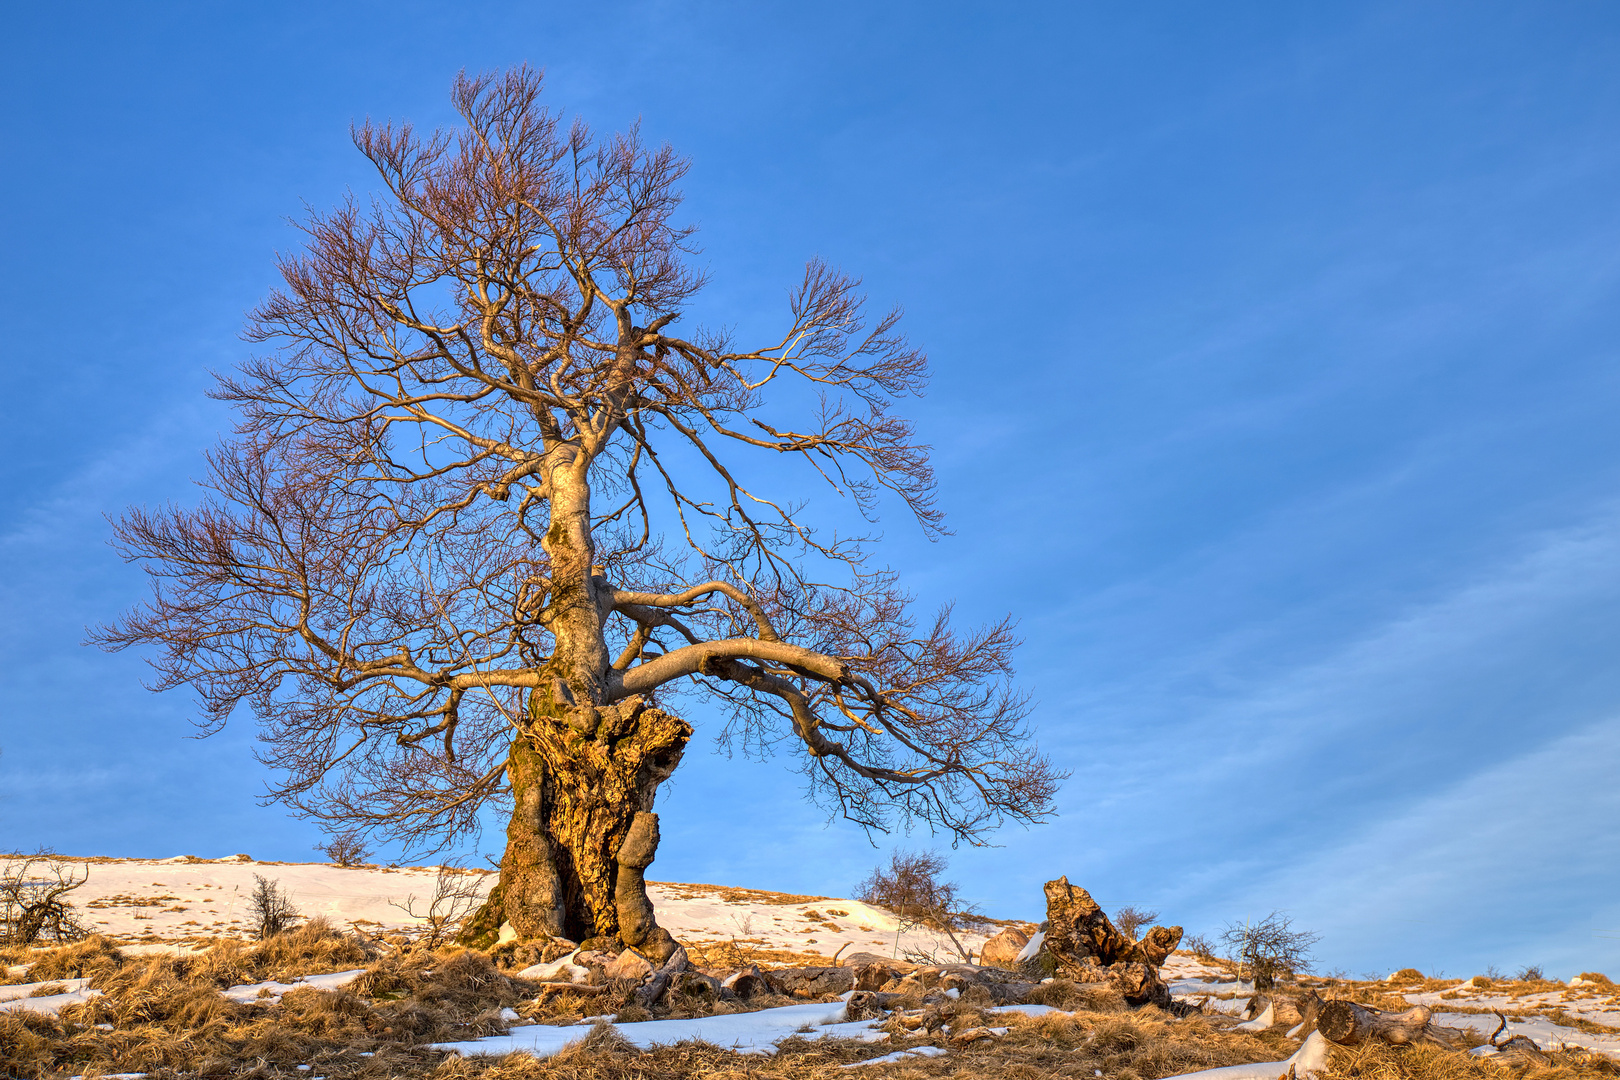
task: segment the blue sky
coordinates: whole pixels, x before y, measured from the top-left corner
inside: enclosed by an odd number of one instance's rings
[[[767,326],[802,260],[817,253],[864,276],[874,299],[899,302],[936,363],[933,390],[908,407],[933,445],[954,536],[929,544],[898,514],[887,519],[886,557],[926,602],[954,599],[970,621],[1013,613],[1027,638],[1019,660],[1046,746],[1071,773],[1055,821],[952,856],[954,876],[991,914],[1039,916],[1041,881],[1065,872],[1108,904],[1143,903],[1198,932],[1279,908],[1321,933],[1320,966],[1355,973],[1409,965],[1460,975],[1539,962],[1558,974],[1620,968],[1620,104],[1620,14],[1607,4],[389,4],[14,5],[7,13],[0,190],[0,348],[10,405],[0,444],[0,840],[85,853],[306,858],[317,830],[255,800],[263,784],[246,718],[208,741],[189,740],[189,701],[144,692],[140,659],[82,648],[83,629],[139,598],[145,585],[106,548],[106,513],[190,495],[203,452],[231,422],[204,394],[209,372],[240,361],[242,316],[272,284],[272,255],[297,243],[286,219],[373,184],[346,133],[365,115],[446,123],[452,75],[526,61],[547,69],[550,99],[608,130],[635,121],[694,160],[685,190],[713,280],[702,305],[714,322]],[[845,892],[881,857],[858,831],[806,806],[786,765],[726,760],[696,746],[667,794],[656,878]]]

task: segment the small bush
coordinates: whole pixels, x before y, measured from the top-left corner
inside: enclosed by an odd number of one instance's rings
[[[938,853],[896,850],[891,855],[889,866],[875,868],[869,877],[858,886],[854,896],[864,902],[888,909],[900,919],[902,925],[923,925],[945,932],[964,962],[971,962],[971,955],[956,937],[955,932],[968,924],[976,913],[971,906],[963,904],[957,883],[942,880],[941,876],[947,868],[947,859]]]
[[[1519,970],[1513,977],[1516,981],[1544,981],[1545,977],[1541,965],[1527,965]]]
[[[1422,972],[1414,968],[1408,967],[1396,971],[1390,978],[1395,981],[1423,981],[1426,977]]]
[[[436,949],[454,938],[464,921],[477,910],[483,901],[481,875],[465,873],[454,867],[441,864],[436,875],[433,895],[421,901],[412,893],[403,903],[390,901],[391,905],[403,911],[422,924],[415,944],[430,949]]]
[[[88,863],[79,874],[70,862],[51,852],[42,850],[32,855],[15,854],[4,857],[10,860],[0,870],[0,946],[28,946],[43,941],[67,942],[84,937],[86,933],[68,896],[89,879]]]
[[[959,903],[959,888],[956,883],[942,880],[941,876],[947,868],[947,859],[934,852],[912,853],[898,850],[892,853],[888,868],[878,867],[857,888],[856,897],[864,902],[887,909],[905,921],[916,925],[942,919],[953,920]]]
[[[255,886],[250,898],[248,910],[256,926],[257,936],[262,942],[291,929],[301,917],[289,897],[281,888],[279,882],[254,874]]]
[[[1203,960],[1210,961],[1215,959],[1214,945],[1209,938],[1201,934],[1192,934],[1184,938],[1181,947]]]
[[[371,853],[360,833],[352,831],[344,831],[333,835],[327,843],[315,845],[314,850],[324,854],[334,863],[343,867],[355,867],[365,865]]]

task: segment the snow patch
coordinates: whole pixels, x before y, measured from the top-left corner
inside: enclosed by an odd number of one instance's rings
[[[856,1039],[867,1042],[884,1042],[889,1034],[874,1030],[875,1020],[844,1022],[844,1001],[787,1006],[753,1012],[684,1019],[612,1024],[613,1029],[640,1050],[695,1039],[741,1053],[774,1054],[777,1043],[790,1037]],[[434,1044],[434,1048],[467,1056],[499,1056],[520,1051],[538,1058],[549,1057],[589,1036],[595,1025],[576,1024],[567,1026],[529,1025],[513,1028],[505,1035],[458,1042]]]
[[[884,1064],[921,1058],[944,1056],[949,1052],[942,1048],[930,1045],[926,1045],[905,1050],[896,1051],[877,1058],[846,1064],[840,1067],[847,1069],[879,1064]]]
[[[309,988],[320,990],[334,990],[346,986],[364,973],[365,968],[333,973],[303,976],[286,983],[273,981],[234,986],[220,992],[222,996],[239,1003],[250,1003],[266,998],[277,1000],[290,990]]]
[[[1206,1070],[1183,1075],[1179,1080],[1194,1078],[1201,1080],[1275,1080],[1280,1075],[1286,1075],[1292,1066],[1296,1076],[1303,1077],[1314,1075],[1325,1068],[1330,1045],[1319,1032],[1312,1032],[1298,1052],[1283,1061],[1258,1063]]]
[[[101,991],[88,988],[89,978],[80,978],[34,983],[0,986],[0,1011],[23,1011],[54,1016],[63,1006],[82,1003],[100,995]],[[49,986],[60,986],[65,989],[62,993],[37,997],[29,996],[37,990]]]

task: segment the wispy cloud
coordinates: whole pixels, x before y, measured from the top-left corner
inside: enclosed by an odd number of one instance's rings
[[[1610,506],[1593,513],[1583,526],[1528,536],[1515,553],[1462,575],[1452,590],[1425,603],[1393,606],[1355,637],[1293,667],[1254,667],[1220,643],[1169,657],[1109,687],[1110,722],[1082,755],[1078,736],[1064,740],[1080,767],[1066,794],[1066,822],[1033,843],[1110,894],[1142,896],[1195,928],[1276,908],[1291,909],[1327,934],[1322,956],[1353,971],[1387,962],[1591,965],[1606,947],[1590,930],[1620,921],[1620,908],[1603,898],[1620,895],[1620,796],[1606,778],[1620,774],[1620,669],[1604,659],[1620,649],[1620,630],[1608,616],[1620,605],[1620,510]],[[1249,634],[1240,649],[1270,650],[1265,633]],[[1099,846],[1098,833],[1129,839]]]
[[[1598,928],[1620,926],[1620,890],[1616,890],[1620,848],[1620,715],[1521,753],[1504,744],[1499,763],[1381,815],[1376,806],[1348,806],[1322,817],[1314,848],[1258,877],[1238,896],[1248,912],[1261,914],[1286,900],[1303,922],[1324,933],[1328,953],[1360,966],[1453,966],[1451,974],[1472,975],[1493,962],[1505,969],[1536,962],[1563,976],[1620,963],[1620,941],[1600,936]]]

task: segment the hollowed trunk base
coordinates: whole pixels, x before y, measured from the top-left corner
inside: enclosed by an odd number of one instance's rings
[[[523,939],[558,937],[581,943],[593,939],[613,939],[663,958],[673,951],[674,942],[656,923],[643,880],[644,869],[653,861],[659,837],[656,815],[651,812],[659,785],[672,774],[693,731],[688,723],[634,699],[607,707],[573,704],[560,686],[558,691],[532,694],[528,729],[513,740],[508,767],[514,802],[499,885],[461,936],[466,943],[487,946],[505,922]]]

